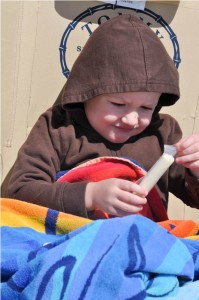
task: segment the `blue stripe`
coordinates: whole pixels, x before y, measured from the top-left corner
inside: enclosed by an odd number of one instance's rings
[[[48,234],[56,234],[56,224],[59,213],[60,212],[55,210],[49,209],[48,208],[47,215],[45,221],[45,232]]]
[[[66,174],[69,170],[63,170],[65,171],[60,171],[56,173],[56,178],[55,179],[56,181],[61,177]]]

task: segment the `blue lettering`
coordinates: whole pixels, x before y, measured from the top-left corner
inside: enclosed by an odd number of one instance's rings
[[[89,24],[93,24],[90,22],[89,22],[80,28],[82,28],[82,30],[84,30],[84,26],[85,27],[89,34],[89,37],[92,33],[92,32],[89,26]]]
[[[155,33],[156,33],[156,34],[160,39],[165,37],[163,37],[163,36],[158,29],[157,29]],[[147,22],[146,25],[148,25],[150,27],[152,24],[153,23]],[[144,20],[141,16],[140,18],[144,23]]]
[[[105,16],[101,16],[98,20],[98,25],[101,25],[102,23],[101,19],[104,18],[106,19],[104,22],[110,19],[109,17],[104,15]]]
[[[156,30],[156,34],[160,39],[163,38],[164,38],[158,29]]]
[[[152,24],[153,23],[147,22],[146,25],[148,25],[150,27]]]
[[[149,22],[148,22],[144,24],[148,25],[149,27],[153,24]],[[144,22],[144,20],[141,16],[140,19],[141,20]]]

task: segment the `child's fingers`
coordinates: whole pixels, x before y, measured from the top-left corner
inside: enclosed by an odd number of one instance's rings
[[[177,154],[177,158],[181,158],[187,160],[193,160],[198,159],[199,151],[199,143],[195,144],[193,144],[187,148],[183,150],[178,151]]]
[[[194,154],[180,156],[176,158],[176,162],[179,164],[181,164],[185,167],[192,168],[199,168],[199,153],[192,153]]]
[[[184,167],[189,169],[193,176],[197,177],[198,179],[199,175],[199,134],[193,134],[192,136],[187,139],[184,139],[177,143],[176,146],[177,150],[178,150],[176,158],[176,163],[183,165]]]
[[[180,140],[179,142],[175,144],[176,147],[179,152],[184,151],[188,149],[189,149],[190,152],[190,147],[192,148],[193,146],[198,148],[199,146],[199,134],[197,133],[195,134],[193,134],[188,138]]]
[[[145,197],[148,193],[146,189],[138,185],[137,183],[125,180],[120,180],[119,186],[118,187],[122,190],[130,193],[139,195],[143,197]]]
[[[115,201],[114,205],[111,209],[111,214],[113,214],[119,216],[123,216],[131,214],[133,214],[137,213],[143,209],[143,206],[141,205],[135,205],[126,203],[122,201],[116,200],[118,201]]]
[[[119,200],[128,204],[137,206],[138,205],[142,205],[146,204],[147,200],[144,196],[140,196],[140,195],[133,193],[129,192],[131,193],[124,191],[120,191],[120,193],[118,193],[118,200]]]

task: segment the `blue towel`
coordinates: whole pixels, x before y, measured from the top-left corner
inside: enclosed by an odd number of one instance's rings
[[[24,299],[29,300],[59,300],[63,299],[72,300],[107,300],[172,299],[186,299],[195,300],[199,299],[199,241],[186,239],[181,239],[174,236],[158,224],[142,216],[133,215],[126,217],[95,221],[69,233],[61,235],[41,233],[26,227],[15,228],[7,226],[2,227],[2,281],[1,285],[2,293],[2,300]]]

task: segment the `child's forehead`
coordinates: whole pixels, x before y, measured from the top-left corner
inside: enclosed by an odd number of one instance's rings
[[[127,92],[123,93],[114,93],[106,94],[102,95],[103,98],[109,100],[109,99],[126,103],[130,103],[134,102],[143,103],[153,104],[157,104],[158,101],[161,94],[157,92]]]

